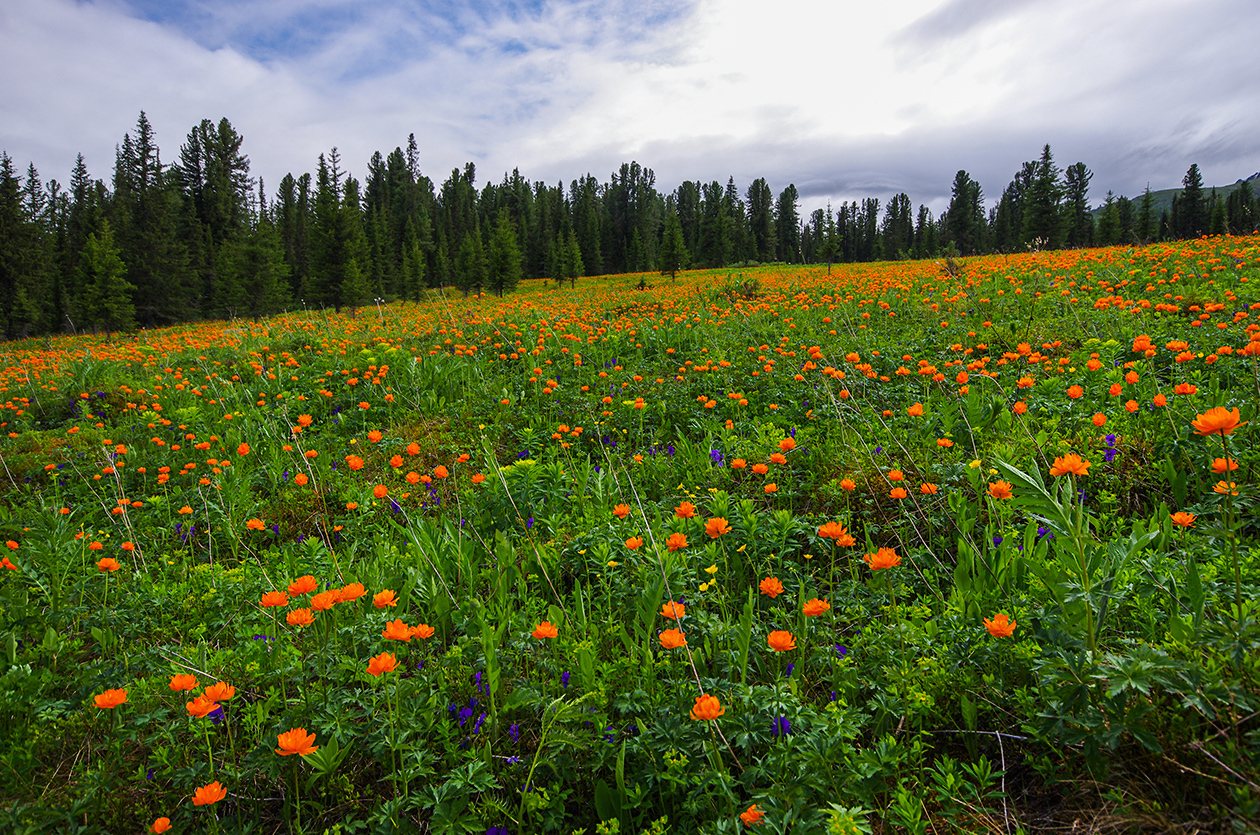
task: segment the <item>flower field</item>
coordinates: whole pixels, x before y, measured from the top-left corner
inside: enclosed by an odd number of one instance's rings
[[[532,285],[504,298],[433,296],[428,301],[181,327],[109,338],[77,337],[1,346],[0,360],[0,826],[4,832],[400,832],[505,833],[1245,831],[1260,817],[1260,563],[1256,427],[1260,388],[1260,238],[1217,237],[1173,244],[934,261],[605,277],[565,288]]]

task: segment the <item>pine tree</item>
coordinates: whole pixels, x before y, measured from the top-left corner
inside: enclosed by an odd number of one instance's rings
[[[1236,189],[1229,194],[1226,200],[1226,212],[1228,229],[1231,234],[1240,235],[1250,234],[1257,229],[1258,216],[1256,199],[1250,181],[1243,181]]]
[[[1148,182],[1139,205],[1134,229],[1138,244],[1145,244],[1153,240],[1157,234],[1159,221],[1154,212],[1154,198]]]
[[[1059,180],[1059,170],[1054,164],[1049,144],[1044,146],[1041,157],[1036,164],[1035,175],[1024,197],[1022,241],[1035,249],[1054,249],[1060,247],[1063,241],[1063,223],[1060,205],[1062,198],[1062,190]]]
[[[776,222],[777,260],[789,263],[801,263],[801,234],[798,210],[799,194],[794,184],[790,184],[778,197],[775,214]]]
[[[487,287],[499,297],[515,290],[519,283],[522,271],[522,258],[514,225],[510,218],[508,208],[499,208],[494,230],[487,249]]]
[[[479,230],[475,226],[460,242],[453,269],[455,287],[465,296],[480,292],[486,282],[486,260]]]
[[[1064,225],[1066,229],[1066,244],[1071,247],[1085,247],[1093,244],[1094,222],[1088,202],[1088,184],[1094,175],[1083,162],[1077,162],[1066,169],[1064,176]]]
[[[106,219],[101,225],[100,232],[89,235],[82,255],[80,283],[85,296],[86,323],[95,329],[107,332],[131,330],[135,324],[135,309],[130,296],[135,287],[126,280],[127,269],[121,258],[109,223]]]
[[[1195,238],[1207,231],[1208,222],[1207,211],[1203,193],[1202,177],[1197,164],[1192,164],[1183,179],[1183,190],[1174,200],[1174,211],[1171,223],[1173,233],[1180,238]]]
[[[690,257],[685,244],[681,224],[676,212],[671,207],[667,211],[663,232],[663,237],[660,249],[660,270],[662,274],[669,273],[672,282],[676,277],[676,272],[685,268]]]
[[[979,183],[973,180],[965,170],[959,170],[956,175],[952,188],[951,201],[944,217],[944,240],[955,247],[959,255],[973,255],[982,251],[984,217],[982,206],[982,193]]]
[[[774,197],[765,179],[757,178],[749,187],[747,194],[749,222],[749,230],[751,237],[751,258],[765,264],[774,261],[776,256],[776,234],[774,212]]]

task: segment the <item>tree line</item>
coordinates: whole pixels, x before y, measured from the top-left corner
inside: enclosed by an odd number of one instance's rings
[[[515,170],[498,182],[479,185],[471,162],[438,184],[421,172],[415,135],[387,155],[372,154],[361,182],[346,171],[336,147],[319,156],[314,174],[286,175],[270,195],[261,179],[252,177],[242,138],[226,118],[192,127],[174,160],[165,162],[145,113],[117,147],[111,185],[91,176],[80,154],[66,187],[54,180],[43,185],[33,163],[22,177],[7,154],[0,154],[0,332],[8,339],[59,331],[123,331],[206,318],[255,317],[301,306],[343,308],[381,300],[418,300],[434,288],[454,287],[465,293],[510,293],[523,277],[575,282],[581,276],[760,263],[830,263],[1102,245],[1254,230],[1258,204],[1248,182],[1222,199],[1205,194],[1197,165],[1192,165],[1172,206],[1157,215],[1149,188],[1139,200],[1108,195],[1099,212],[1091,211],[1087,191],[1092,172],[1081,162],[1059,171],[1047,144],[1038,160],[1025,163],[987,214],[981,187],[966,171],[957,172],[948,208],[939,218],[902,192],[884,204],[873,198],[820,209],[801,219],[794,184],[775,194],[763,177],[741,192],[734,181],[685,181],[670,193],[658,191],[652,169],[626,162],[603,183],[588,173],[567,185],[531,182]]]

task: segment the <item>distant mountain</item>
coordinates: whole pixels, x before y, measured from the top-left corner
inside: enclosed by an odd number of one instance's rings
[[[1224,199],[1244,182],[1251,182],[1253,191],[1260,195],[1260,171],[1244,179],[1240,179],[1229,185],[1214,187],[1203,187],[1204,199],[1210,201],[1214,192],[1220,199]],[[1157,220],[1163,211],[1170,211],[1174,197],[1182,192],[1182,187],[1152,191],[1153,205],[1153,214]],[[1144,193],[1140,191],[1131,195],[1126,195],[1134,204],[1136,209],[1142,199]],[[1103,204],[1101,203],[1091,212],[1096,215],[1102,210]]]

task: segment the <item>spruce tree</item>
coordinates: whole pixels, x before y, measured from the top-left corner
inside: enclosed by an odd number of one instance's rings
[[[689,256],[685,244],[681,224],[676,213],[671,206],[667,211],[663,232],[663,237],[660,250],[660,270],[662,274],[669,273],[672,282],[678,270],[685,269]]]
[[[1202,176],[1196,163],[1191,165],[1183,180],[1183,189],[1176,199],[1175,220],[1171,221],[1173,233],[1180,238],[1195,238],[1207,231],[1208,221],[1207,210],[1203,193]]]
[[[104,220],[99,231],[88,236],[80,263],[80,285],[83,289],[87,322],[93,329],[107,331],[130,331],[135,326],[135,309],[130,294],[136,289],[126,279],[127,269],[122,260],[109,222]]]
[[[1035,175],[1024,197],[1022,239],[1023,243],[1036,249],[1055,249],[1062,245],[1064,227],[1061,212],[1062,189],[1059,180],[1059,170],[1054,164],[1049,144],[1044,146],[1041,156],[1036,165]]]
[[[500,297],[515,290],[519,283],[522,271],[522,257],[515,228],[509,216],[508,208],[499,208],[494,230],[487,249],[487,285],[490,290]]]
[[[1066,244],[1071,247],[1083,247],[1093,245],[1094,221],[1088,202],[1088,184],[1094,175],[1083,162],[1077,162],[1066,169],[1064,177],[1064,224],[1066,228]]]

